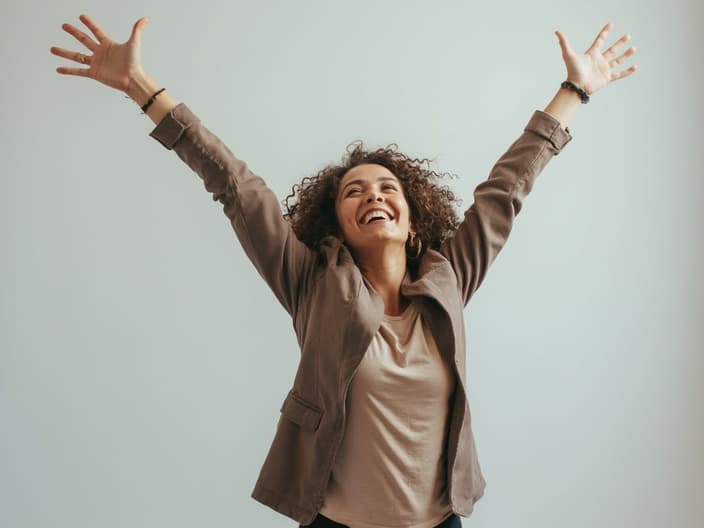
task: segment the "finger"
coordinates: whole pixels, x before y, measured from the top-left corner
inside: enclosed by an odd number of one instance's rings
[[[602,29],[596,38],[592,45],[590,49],[598,49],[603,43],[610,30],[613,26],[612,22],[608,22]]]
[[[57,47],[53,47],[49,49],[53,54],[88,65],[91,63],[92,56],[81,54],[82,53],[67,50]]]
[[[75,27],[65,22],[62,26],[63,29],[73,36],[83,44],[91,51],[95,50],[99,46],[90,37]]]
[[[603,56],[606,58],[617,51],[621,46],[632,37],[628,34],[623,36],[603,53]]]
[[[554,32],[557,36],[561,47],[566,53],[571,53],[572,51],[569,42],[567,38],[561,31],[558,30]]]
[[[627,50],[620,56],[610,61],[609,66],[613,68],[614,67],[620,64],[627,58],[634,54],[636,51],[636,47],[632,47]]]
[[[78,76],[89,77],[88,73],[89,69],[73,68],[61,67],[57,67],[56,70],[59,74],[72,75]]]
[[[129,41],[139,41],[144,27],[145,27],[149,20],[145,17],[141,17],[134,25],[130,36]]]
[[[55,55],[65,58],[72,58],[72,55],[75,55],[75,52],[74,52],[58,47],[55,46],[50,48],[50,52]]]
[[[86,62],[85,63],[86,65],[89,61],[91,56],[81,54],[77,52],[68,50],[58,47],[51,47],[50,49],[51,53],[64,58],[76,61],[77,62],[81,62],[81,56],[85,57]]]
[[[638,65],[634,65],[629,68],[621,72],[616,73],[612,73],[611,81],[622,79],[630,75],[635,72],[638,68]]]
[[[101,43],[109,38],[103,31],[89,16],[83,14],[78,17],[90,30],[99,42]]]

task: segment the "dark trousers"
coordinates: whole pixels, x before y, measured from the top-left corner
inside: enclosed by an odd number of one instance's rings
[[[336,522],[319,513],[311,524],[303,526],[299,524],[299,528],[348,528],[347,526]],[[462,525],[460,517],[453,513],[453,514],[435,528],[461,528]]]

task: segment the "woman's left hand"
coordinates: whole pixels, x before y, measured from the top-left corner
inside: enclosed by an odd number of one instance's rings
[[[609,22],[599,33],[591,47],[583,54],[576,53],[571,49],[568,41],[564,34],[559,30],[555,32],[562,50],[562,54],[567,70],[567,80],[575,84],[585,90],[588,95],[597,91],[612,81],[624,78],[636,71],[637,64],[617,73],[614,69],[637,50],[632,46],[619,56],[616,55],[617,50],[631,38],[629,34],[624,35],[606,50],[602,53],[599,49],[603,44],[613,24]]]

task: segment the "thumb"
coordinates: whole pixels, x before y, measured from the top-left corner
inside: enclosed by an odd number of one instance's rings
[[[141,17],[134,25],[130,36],[129,41],[135,42],[139,42],[140,40],[143,29],[149,21],[147,17]]]
[[[561,31],[557,30],[556,29],[555,33],[558,39],[560,45],[563,52],[563,54],[571,54],[572,50],[566,37]]]

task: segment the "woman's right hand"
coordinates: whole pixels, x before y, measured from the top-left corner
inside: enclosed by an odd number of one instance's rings
[[[132,78],[144,74],[141,64],[140,55],[140,42],[142,30],[149,20],[145,17],[140,18],[134,25],[129,39],[123,43],[117,43],[107,36],[97,24],[88,15],[80,15],[79,19],[90,29],[98,42],[77,28],[67,23],[63,24],[62,28],[84,45],[92,54],[88,55],[55,47],[50,48],[51,53],[88,66],[88,68],[77,68],[59,67],[55,70],[60,74],[82,76],[92,78],[110,87],[126,92]]]

